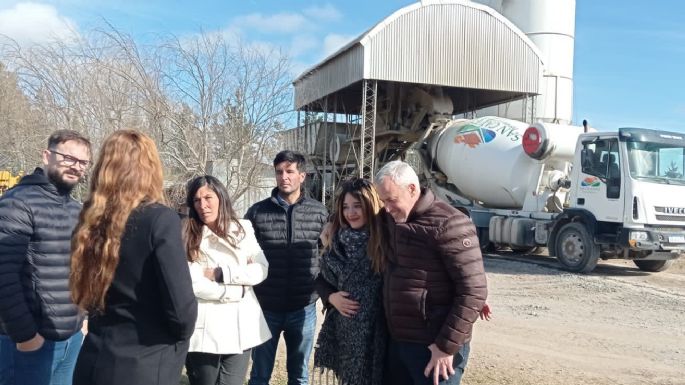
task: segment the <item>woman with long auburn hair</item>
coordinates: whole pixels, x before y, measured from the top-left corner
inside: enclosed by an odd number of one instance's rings
[[[197,314],[197,302],[194,295],[182,240],[180,219],[176,212],[164,205],[162,165],[154,142],[146,135],[131,129],[113,132],[103,143],[91,176],[90,194],[85,202],[72,238],[72,252],[70,286],[74,302],[89,313],[89,330],[78,358],[73,385],[101,385],[178,384]]]
[[[380,385],[382,381],[387,335],[381,298],[382,279],[381,275],[385,262],[385,253],[382,242],[384,228],[381,214],[382,204],[372,183],[365,179],[353,178],[342,183],[336,196],[334,220],[328,224],[327,233],[332,235],[332,239],[323,239],[326,247],[320,263],[320,273],[317,279],[317,290],[324,304],[326,315],[318,336],[314,358],[314,367],[327,377],[330,372],[340,385]]]
[[[186,361],[187,374],[191,385],[243,385],[252,348],[270,339],[271,334],[252,287],[262,282],[267,276],[268,262],[257,241],[250,221],[239,219],[233,209],[227,190],[219,180],[209,175],[195,177],[188,184],[186,204],[189,209],[188,216],[184,223],[184,237],[194,291],[198,299],[198,319],[195,331],[191,339],[189,352]]]

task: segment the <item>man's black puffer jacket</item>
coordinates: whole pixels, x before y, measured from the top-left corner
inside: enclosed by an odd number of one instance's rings
[[[7,335],[15,342],[25,342],[38,333],[48,340],[59,341],[67,339],[76,333],[81,327],[83,316],[72,302],[69,287],[71,238],[82,206],[67,193],[60,193],[39,167],[34,173],[23,177],[19,184],[0,197],[0,333]]]
[[[315,289],[315,281],[319,271],[319,236],[323,227],[327,220],[327,210],[320,202],[304,196],[295,203],[287,207],[281,206],[277,200],[276,195],[278,190],[274,189],[271,197],[255,204],[247,211],[245,218],[252,222],[259,243],[269,263],[268,275],[265,281],[253,288],[262,308],[269,311],[284,312],[301,309],[319,299]]]

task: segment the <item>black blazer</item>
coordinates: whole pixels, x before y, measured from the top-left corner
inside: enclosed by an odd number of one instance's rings
[[[188,347],[188,341],[193,332],[197,314],[197,302],[193,293],[189,270],[181,237],[180,219],[173,210],[158,204],[139,207],[130,214],[121,243],[119,263],[112,283],[106,296],[104,314],[90,316],[89,331],[79,355],[74,375],[74,385],[131,385],[178,384]]]

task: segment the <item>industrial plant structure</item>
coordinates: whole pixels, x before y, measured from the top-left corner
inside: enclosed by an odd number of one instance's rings
[[[458,116],[471,117],[494,115],[532,123],[537,121],[570,123],[572,109],[575,0],[504,0],[486,1],[424,0],[398,10],[295,79],[295,107],[298,111],[298,128],[289,133],[289,146],[305,152],[314,162],[313,178],[323,201],[330,197],[337,181],[349,174],[371,177],[381,163],[403,156],[408,149],[429,135],[432,129],[442,121]]]

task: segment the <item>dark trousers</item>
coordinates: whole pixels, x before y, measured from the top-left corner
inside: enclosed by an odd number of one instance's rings
[[[240,354],[217,354],[197,352],[189,352],[186,359],[186,370],[190,385],[243,385],[246,376],[251,350],[251,348]]]
[[[388,351],[386,359],[386,370],[384,383],[390,385],[433,385],[433,377],[431,372],[429,377],[424,377],[424,370],[431,358],[431,354],[427,345],[422,344],[398,341],[391,338],[388,347]],[[456,373],[445,380],[441,379],[438,385],[459,385],[467,363],[470,347],[468,342],[453,356],[453,367]]]

